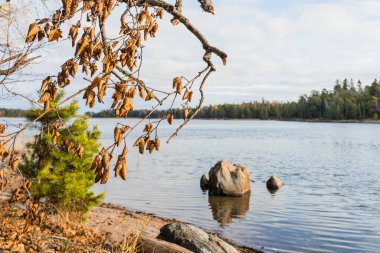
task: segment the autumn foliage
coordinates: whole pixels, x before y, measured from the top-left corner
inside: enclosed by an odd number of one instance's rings
[[[127,178],[127,158],[128,148],[136,147],[142,155],[146,150],[150,153],[160,150],[159,126],[164,123],[172,124],[174,120],[173,106],[178,99],[183,107],[182,122],[169,139],[173,138],[199,111],[204,101],[203,89],[209,75],[216,70],[211,55],[219,57],[226,65],[227,54],[210,44],[200,31],[182,13],[182,0],[176,0],[175,5],[159,0],[62,0],[62,6],[49,17],[37,20],[29,26],[25,41],[28,46],[57,42],[66,37],[70,38],[73,49],[72,57],[63,62],[57,74],[44,78],[39,89],[39,99],[35,101],[26,97],[37,109],[29,118],[31,122],[17,128],[15,132],[7,133],[6,125],[0,125],[0,160],[21,177],[21,184],[12,196],[19,200],[26,198],[31,199],[33,203],[40,198],[53,194],[55,202],[66,206],[73,203],[67,202],[67,192],[73,190],[69,187],[65,188],[65,184],[70,180],[80,180],[75,173],[82,174],[81,178],[85,178],[84,189],[74,189],[70,194],[83,200],[97,202],[97,197],[81,195],[94,182],[107,183],[111,174],[124,180]],[[145,41],[155,38],[159,29],[159,21],[167,14],[172,16],[170,22],[174,25],[182,25],[199,40],[204,51],[203,59],[205,66],[192,77],[184,77],[179,74],[172,78],[173,82],[164,91],[142,81],[143,51]],[[85,120],[76,120],[71,126],[61,114],[67,109],[64,105],[80,95],[88,108],[94,108],[97,104],[111,101],[109,106],[118,118],[127,118],[129,112],[133,111],[136,100],[140,99],[152,108],[150,112],[135,125],[131,125],[126,120],[116,123],[114,130],[114,143],[107,147],[101,147],[99,153],[95,143],[88,144],[90,138],[97,140],[99,134],[95,131],[84,138]],[[33,146],[30,153],[24,156],[22,166],[18,169],[19,155],[15,149],[15,142],[21,133],[38,122],[43,126],[38,141],[46,150],[40,150],[46,158],[34,157],[38,145]],[[214,14],[214,9],[211,0],[198,0],[204,11]],[[143,131],[136,140],[129,140],[128,136],[141,124],[145,124]],[[152,112],[165,107],[166,112],[160,119],[151,119]],[[75,81],[76,91],[64,97],[60,95],[67,86],[73,86]],[[110,25],[120,28],[118,34],[108,37],[107,32]],[[26,181],[25,175],[36,179],[34,184],[23,187]],[[1,185],[7,184],[7,177],[1,169]],[[195,106],[191,104],[197,89],[199,101]],[[118,146],[123,146],[121,154],[113,154]],[[61,164],[61,159],[70,164]],[[77,135],[71,134],[79,128]],[[79,207],[87,206],[88,202],[81,206],[76,203]],[[114,165],[112,174],[110,165]],[[118,24],[111,23],[118,19]],[[66,177],[71,172],[75,174]],[[79,81],[79,76],[84,78]]]

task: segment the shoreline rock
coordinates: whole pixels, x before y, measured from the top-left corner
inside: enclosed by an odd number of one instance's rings
[[[183,247],[196,253],[238,253],[237,249],[222,240],[216,236],[208,234],[202,230],[191,225],[186,224],[177,222],[173,222],[175,223],[170,223],[164,226],[160,229],[160,233],[158,237],[160,239],[174,243]]]
[[[93,228],[106,232],[111,240],[115,242],[124,240],[122,231],[125,231],[129,229],[137,229],[132,226],[140,222],[140,225],[149,220],[144,228],[140,227],[139,229],[144,229],[143,241],[145,246],[145,252],[154,252],[148,250],[153,248],[155,253],[166,252],[177,252],[186,253],[191,251],[176,244],[162,240],[156,237],[160,234],[160,229],[166,225],[172,223],[179,223],[186,224],[188,223],[171,218],[164,218],[151,213],[146,213],[138,211],[132,212],[123,206],[109,203],[104,203],[98,207],[94,207],[91,211],[86,225]],[[240,253],[262,253],[263,251],[249,247],[239,245],[230,240],[219,236],[220,239],[236,248]],[[111,223],[108,222],[116,217],[116,220]],[[207,235],[215,235],[206,231]]]

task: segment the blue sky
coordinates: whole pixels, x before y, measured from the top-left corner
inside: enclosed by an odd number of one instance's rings
[[[380,16],[377,12],[380,8],[380,0],[338,0],[332,1],[310,0],[214,0],[215,16],[202,12],[196,0],[186,1],[183,10],[184,14],[201,30],[211,43],[227,52],[229,56],[227,66],[222,66],[219,60],[215,58],[217,65],[217,72],[212,75],[206,87],[206,104],[233,103],[256,100],[263,98],[282,101],[296,100],[299,95],[324,88],[331,88],[336,79],[351,78],[368,83],[379,77],[380,61]],[[144,50],[143,79],[154,87],[169,89],[172,78],[177,75],[192,76],[203,67],[201,45],[182,25],[174,27],[169,23],[170,18],[167,14],[165,19],[159,23],[160,27],[156,38],[147,42]],[[49,59],[33,66],[29,71],[36,73],[56,73],[64,60],[69,57],[72,51],[65,41],[49,47],[44,53],[49,55]],[[14,87],[31,96],[40,83],[28,83]],[[68,92],[85,85],[82,80],[75,80]],[[17,101],[1,101],[1,106],[18,107]],[[111,21],[111,30],[117,31],[119,25]],[[108,108],[105,104],[96,109]],[[136,101],[137,108],[141,105]]]

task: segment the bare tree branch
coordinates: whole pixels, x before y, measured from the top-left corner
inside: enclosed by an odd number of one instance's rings
[[[6,68],[7,69],[0,69],[0,77],[1,75],[5,76],[8,76],[19,70],[24,67],[31,62],[36,59],[40,57],[41,56],[31,57],[33,58],[28,58],[29,53],[26,53],[21,56],[18,53],[19,57],[11,66]],[[5,59],[0,62],[0,64],[9,62],[18,57],[11,56],[11,57]]]
[[[202,107],[204,100],[204,93],[203,88],[205,83],[211,72],[216,71],[211,67],[210,67],[205,70],[209,70],[208,71],[204,77],[199,88],[200,94],[200,100],[193,114],[183,122],[169,138],[167,141],[168,144],[171,140],[173,138],[178,135],[179,131],[191,120],[198,114]]]
[[[206,52],[211,52],[215,54],[221,58],[222,60],[224,65],[226,65],[227,61],[227,54],[221,50],[211,45],[201,32],[184,16],[172,5],[165,2],[161,0],[140,0],[135,3],[139,6],[141,6],[146,2],[151,6],[161,7],[162,8],[169,13],[175,18],[179,20],[187,29],[197,37],[202,44],[203,47]],[[123,1],[127,3],[127,4],[131,1],[125,0]]]

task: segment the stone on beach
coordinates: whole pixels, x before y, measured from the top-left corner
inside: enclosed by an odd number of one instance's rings
[[[237,249],[225,242],[221,239],[214,235],[210,235],[204,231],[191,225],[186,224],[178,222],[174,222],[166,225],[161,228],[158,238],[166,241],[174,243],[194,252],[199,253],[238,253]]]
[[[209,174],[209,182],[208,186],[210,195],[223,196],[227,196],[236,197],[245,195],[251,191],[251,182],[248,169],[240,165],[234,164],[230,162],[226,161],[219,161],[214,167],[210,169]]]

